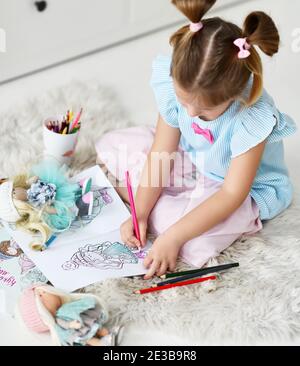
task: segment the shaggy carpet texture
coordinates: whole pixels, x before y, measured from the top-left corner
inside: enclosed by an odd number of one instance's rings
[[[217,283],[209,283],[174,289],[163,292],[141,296],[132,294],[134,290],[145,287],[151,283],[138,278],[126,278],[109,280],[87,287],[84,291],[96,293],[106,301],[111,313],[111,323],[135,323],[140,327],[154,327],[164,332],[180,336],[194,345],[210,343],[217,344],[258,344],[269,342],[291,342],[300,339],[300,279],[299,275],[300,259],[300,207],[299,192],[295,191],[295,201],[291,207],[272,221],[265,223],[264,228],[259,234],[239,240],[217,258],[212,260],[208,265],[219,264],[236,261],[240,263],[240,267],[221,274]],[[0,176],[11,176],[27,168],[33,163],[42,158],[42,121],[49,116],[62,113],[70,107],[84,107],[84,121],[74,163],[72,167],[72,174],[95,164],[96,159],[94,147],[94,142],[104,133],[110,130],[133,126],[112,90],[92,82],[88,83],[73,82],[28,101],[1,115],[0,157]],[[189,268],[182,263],[178,262],[178,268]]]

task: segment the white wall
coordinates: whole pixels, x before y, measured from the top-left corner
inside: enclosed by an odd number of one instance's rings
[[[6,33],[6,53],[2,52],[0,43],[0,82],[70,59],[113,44],[166,26],[183,19],[181,15],[169,0],[47,0],[47,8],[42,12],[38,12],[33,0],[0,0],[0,29]],[[218,7],[233,3],[240,0],[218,0]]]

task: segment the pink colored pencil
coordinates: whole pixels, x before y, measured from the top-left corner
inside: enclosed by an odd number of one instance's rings
[[[126,176],[126,181],[127,187],[130,203],[131,211],[133,222],[135,234],[136,238],[141,242],[140,235],[139,227],[137,218],[133,195],[132,188],[130,180],[129,172],[127,170],[125,174]]]
[[[80,111],[81,112],[79,112],[74,121],[71,125],[69,129],[69,133],[71,133],[73,129],[77,126],[80,120],[83,110],[82,107]]]
[[[185,281],[158,287],[153,287],[139,290],[134,292],[136,294],[145,294],[160,291],[183,286],[199,283],[204,282],[210,280],[216,280],[216,276],[211,276],[209,277],[204,277],[192,280]]]

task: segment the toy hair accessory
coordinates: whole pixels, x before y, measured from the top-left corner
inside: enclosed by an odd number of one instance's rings
[[[195,33],[201,30],[204,26],[204,25],[201,21],[197,23],[190,23],[190,31],[194,33]]]
[[[244,59],[249,57],[251,54],[249,50],[250,50],[251,46],[247,41],[247,38],[239,38],[234,41],[234,45],[236,45],[240,50],[238,54],[238,58],[240,59]]]
[[[33,183],[29,189],[27,191],[27,197],[30,204],[34,207],[39,208],[46,204],[50,204],[54,202],[55,201],[56,191],[56,185],[51,183],[44,182],[39,179],[37,181]]]

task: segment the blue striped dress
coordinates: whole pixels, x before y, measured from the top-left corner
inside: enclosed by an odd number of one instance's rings
[[[266,140],[267,144],[254,182],[250,193],[259,207],[261,220],[272,219],[284,210],[292,203],[293,189],[284,160],[284,152],[283,139],[295,133],[297,129],[295,123],[289,116],[278,111],[272,98],[264,91],[260,99],[252,107],[242,107],[240,101],[235,101],[223,114],[213,121],[205,121],[198,118],[193,118],[189,116],[186,110],[178,101],[174,90],[173,83],[170,73],[171,56],[158,55],[153,61],[150,85],[153,89],[159,112],[166,123],[172,127],[180,129],[181,135],[180,146],[189,154],[191,159],[201,173],[211,179],[222,182],[226,176],[231,160]],[[192,126],[194,122],[201,128],[210,130],[214,139],[213,145],[202,135],[196,134]],[[248,93],[251,86],[252,79],[246,88],[244,93]]]

